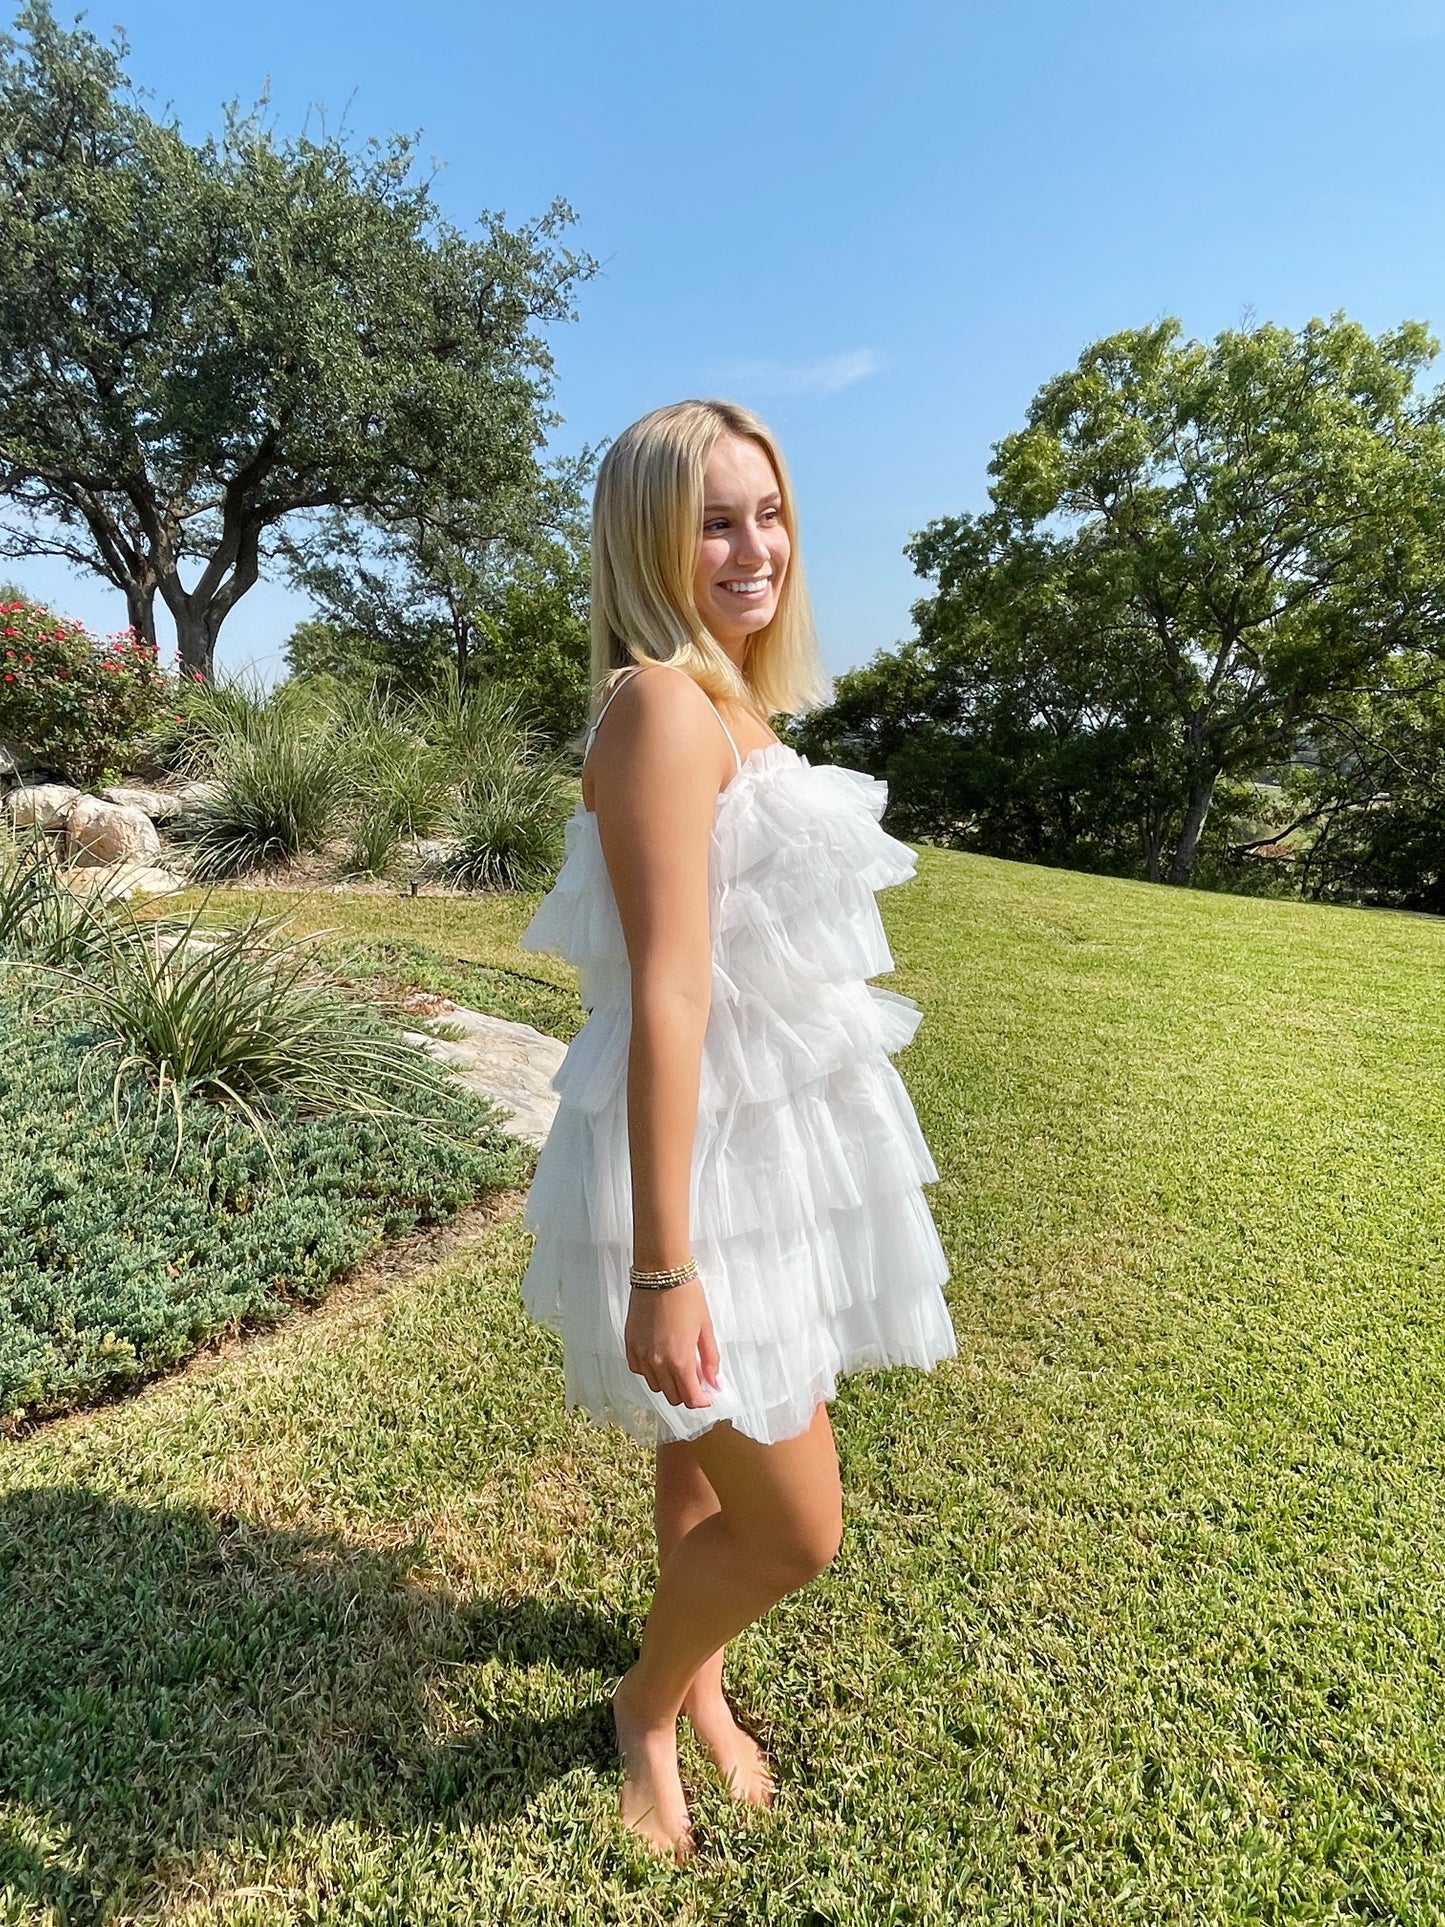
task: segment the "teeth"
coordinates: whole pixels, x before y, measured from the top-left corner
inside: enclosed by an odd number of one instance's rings
[[[766,591],[770,578],[765,578],[757,581],[744,583],[733,582],[722,585],[735,595],[758,595]]]

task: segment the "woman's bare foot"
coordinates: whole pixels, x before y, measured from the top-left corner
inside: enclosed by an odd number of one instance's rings
[[[733,1799],[766,1808],[772,1806],[775,1788],[767,1756],[756,1740],[737,1724],[723,1695],[699,1692],[684,1701],[684,1710],[697,1736],[721,1772]]]
[[[634,1706],[631,1671],[623,1676],[611,1698],[618,1749],[625,1770],[620,1804],[622,1823],[660,1854],[682,1861],[693,1852],[690,1818],[678,1770],[675,1721],[661,1727],[645,1722]]]

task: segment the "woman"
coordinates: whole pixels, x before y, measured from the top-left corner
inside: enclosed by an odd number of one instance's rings
[[[767,1806],[773,1785],[764,1751],[734,1718],[722,1688],[726,1642],[831,1563],[842,1535],[839,1469],[827,1408],[843,1372],[903,1362],[927,1368],[956,1349],[941,1287],[950,1273],[921,1187],[939,1176],[890,1055],[914,1034],[918,1006],[866,980],[893,967],[873,892],[913,875],[914,853],[879,827],[886,786],[861,772],[810,764],[771,733],[764,719],[813,707],[827,695],[798,557],[792,488],[776,441],[751,411],[721,401],[686,401],[649,413],[610,447],[599,471],[593,514],[592,675],[599,695],[562,871],[520,941],[575,963],[588,1016],[553,1081],[561,1103],[537,1168],[523,1220],[538,1236],[521,1288],[528,1313],[563,1336],[567,1403],[656,1445],[655,1518],[660,1576],[637,1659],[613,1694],[624,1822],[658,1851],[685,1858],[692,1845],[675,1744],[683,1711],[737,1799]]]

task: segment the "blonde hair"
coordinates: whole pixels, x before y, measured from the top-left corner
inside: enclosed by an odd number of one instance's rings
[[[737,701],[765,716],[801,713],[830,699],[833,688],[821,661],[798,545],[796,506],[789,474],[774,435],[752,410],[724,400],[685,400],[656,409],[628,427],[606,451],[598,473],[592,515],[591,582],[590,726],[622,668],[649,662],[668,663],[687,671],[712,699]],[[709,630],[695,603],[693,583],[703,515],[705,466],[715,442],[726,431],[758,443],[774,467],[791,551],[773,619],[753,637],[741,671]],[[586,730],[569,746],[584,749]]]

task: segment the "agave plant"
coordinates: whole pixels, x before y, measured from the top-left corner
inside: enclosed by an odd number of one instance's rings
[[[379,1123],[407,1119],[445,1138],[435,1117],[418,1114],[430,1109],[454,1088],[451,1072],[316,978],[307,939],[275,941],[284,916],[255,915],[231,931],[203,929],[204,902],[185,919],[142,925],[129,912],[123,940],[114,943],[102,971],[87,973],[51,968],[46,975],[69,986],[104,1033],[90,1054],[111,1065],[111,1102],[118,1129],[123,1128],[126,1095],[138,1075],[154,1090],[153,1135],[169,1105],[176,1131],[174,1172],[184,1148],[186,1101],[199,1097],[236,1114],[259,1135],[275,1163],[266,1126],[280,1098],[312,1114],[350,1114]]]

